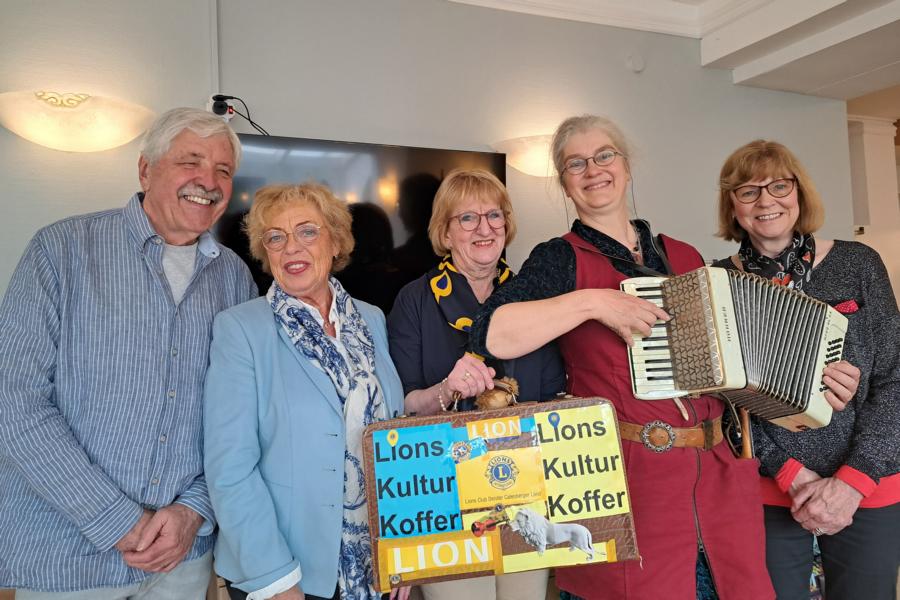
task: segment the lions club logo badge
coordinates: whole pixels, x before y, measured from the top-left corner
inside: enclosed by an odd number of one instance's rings
[[[454,442],[451,448],[451,455],[455,463],[459,463],[470,458],[472,449],[468,441],[457,441],[459,442]]]
[[[489,462],[485,474],[491,486],[504,491],[514,485],[519,470],[513,460],[507,456],[502,455],[492,458]]]

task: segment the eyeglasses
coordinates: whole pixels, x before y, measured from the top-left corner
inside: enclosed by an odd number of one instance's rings
[[[621,153],[612,149],[602,149],[593,156],[588,159],[584,158],[573,158],[567,161],[564,166],[563,172],[568,172],[574,175],[582,174],[588,166],[588,160],[592,160],[597,166],[606,166],[612,164],[615,160],[617,156],[625,156]]]
[[[296,226],[292,232],[286,232],[280,229],[270,229],[262,234],[262,242],[265,248],[272,251],[280,251],[285,247],[289,235],[293,235],[294,240],[305,246],[311,246],[319,237],[321,226],[310,223],[303,223]]]
[[[757,201],[761,195],[762,189],[766,189],[771,196],[775,198],[781,198],[785,197],[791,193],[795,186],[796,178],[783,178],[776,179],[763,186],[753,185],[745,185],[735,188],[733,191],[734,196],[737,201],[744,204],[751,204]]]
[[[475,231],[479,226],[483,216],[491,228],[495,230],[502,229],[506,223],[506,215],[502,209],[494,209],[484,213],[478,213],[470,211],[464,212],[450,217],[449,219],[456,219],[461,227],[464,231]]]

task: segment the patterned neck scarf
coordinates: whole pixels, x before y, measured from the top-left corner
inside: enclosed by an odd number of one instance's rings
[[[752,245],[749,236],[745,236],[739,251],[739,257],[746,271],[771,280],[776,283],[802,292],[804,285],[809,282],[815,257],[815,242],[813,236],[795,233],[790,244],[775,258],[770,258],[758,252]]]
[[[464,275],[460,274],[453,264],[451,254],[444,257],[439,265],[428,273],[430,288],[438,305],[448,324],[453,328],[468,335],[473,321],[472,317],[479,311],[480,305]],[[493,283],[495,289],[510,279],[513,273],[504,259],[500,258],[497,265],[497,274]]]
[[[275,281],[266,293],[276,320],[287,334],[299,352],[329,376],[340,398],[344,413],[345,431],[343,510],[341,541],[338,569],[338,583],[341,598],[347,600],[379,600],[382,595],[373,588],[371,549],[363,467],[362,434],[366,425],[388,418],[387,408],[381,386],[375,374],[375,348],[372,335],[349,295],[335,278],[330,278],[330,284],[335,296],[331,312],[337,331],[338,343],[327,335],[310,307],[284,292]]]
[[[326,373],[332,381],[343,404],[349,394],[356,386],[356,381],[351,372],[351,367],[338,350],[335,344],[306,305],[284,291],[274,280],[267,295],[277,321],[288,335],[299,352]],[[349,296],[337,280],[332,278],[330,282],[334,290],[334,308],[342,321],[347,324],[337,323],[340,340],[345,345],[352,360],[368,362],[374,369],[374,344],[371,334],[353,304]]]

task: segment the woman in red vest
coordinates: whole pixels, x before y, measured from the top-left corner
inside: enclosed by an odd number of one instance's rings
[[[675,275],[703,266],[701,255],[691,246],[665,236],[654,236],[645,220],[630,220],[625,193],[631,178],[627,143],[619,129],[605,118],[587,115],[564,120],[553,137],[553,158],[564,191],[574,204],[578,217],[568,234],[536,246],[515,281],[499,289],[484,305],[471,330],[474,351],[504,359],[522,355],[558,338],[568,374],[568,392],[579,397],[602,396],[612,401],[617,412],[641,560],[557,569],[557,585],[571,596],[584,598],[767,599],[775,597],[765,566],[764,530],[756,460],[736,460],[721,432],[722,401],[706,395],[695,399],[643,401],[632,396],[627,349],[635,332],[647,336],[657,320],[668,320],[668,315],[651,303],[619,292],[619,283],[626,278],[646,274],[648,270]]]

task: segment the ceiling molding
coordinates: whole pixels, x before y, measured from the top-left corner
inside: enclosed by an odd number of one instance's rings
[[[700,6],[699,30],[702,37],[754,11],[758,10],[772,0],[708,0]]]
[[[731,69],[733,83],[845,100],[877,91],[900,83],[900,0],[447,0],[453,2],[493,9],[699,39],[699,64],[705,67]]]
[[[564,19],[694,38],[699,38],[770,3],[774,0],[641,0],[637,1],[617,0],[449,0],[458,3],[541,16]]]
[[[770,40],[777,43],[777,39],[772,39],[795,26],[809,20],[834,7],[842,4],[847,0],[792,0],[786,5],[779,3],[768,3],[756,10],[733,20],[701,39],[701,65],[720,68],[736,66],[735,61],[730,59],[758,43]],[[737,64],[745,61],[738,59]]]
[[[699,10],[697,6],[670,0],[642,0],[638,2],[618,0],[449,0],[452,2],[533,15],[592,23],[637,30],[696,38],[700,38],[701,32],[697,17]],[[733,3],[736,0],[726,0]]]
[[[747,62],[734,68],[732,72],[734,83],[744,83],[751,79],[773,71],[786,65],[853,40],[860,40],[860,44],[865,46],[869,44],[864,35],[872,33],[877,34],[880,27],[889,27],[900,18],[900,2],[895,2],[847,20],[836,26],[809,36],[799,41],[772,52],[756,60]],[[860,75],[873,69],[858,69]],[[881,64],[874,67],[882,68],[891,64]]]

